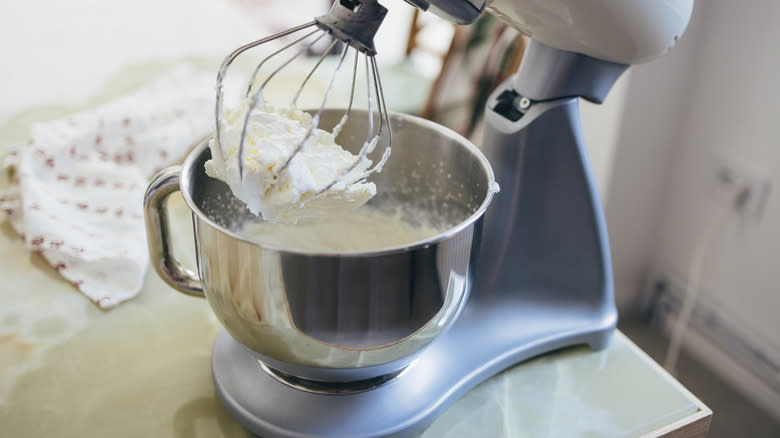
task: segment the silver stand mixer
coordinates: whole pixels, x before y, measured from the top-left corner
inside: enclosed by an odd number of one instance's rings
[[[518,72],[493,91],[485,110],[485,131],[481,149],[491,164],[500,190],[480,221],[474,224],[477,247],[466,247],[473,261],[464,272],[467,292],[451,316],[454,321],[422,350],[397,361],[357,368],[332,370],[314,367],[292,366],[252,349],[223,330],[214,343],[212,373],[217,395],[225,407],[242,425],[260,436],[286,438],[341,437],[345,438],[402,437],[417,435],[454,401],[481,382],[504,369],[536,355],[578,344],[586,344],[595,350],[606,348],[617,323],[606,225],[583,139],[578,108],[579,97],[600,104],[628,65],[662,53],[679,38],[689,19],[693,1],[680,1],[651,6],[640,0],[621,2],[621,7],[602,0],[584,8],[577,0],[560,2],[564,6],[547,8],[529,0],[430,0],[407,0],[412,4],[460,24],[472,23],[486,8],[533,37]],[[373,36],[385,12],[375,0],[338,0],[328,15],[317,19],[317,26],[365,53],[373,55]],[[187,279],[198,275],[171,267],[164,259],[166,246],[149,237],[154,263],[165,280],[179,289],[198,295],[200,288]],[[154,180],[147,195],[148,205],[156,204],[169,181],[179,175],[170,173]],[[631,19],[644,23],[633,41],[615,40],[616,32],[630,33]],[[147,209],[147,222],[164,230],[156,211]],[[640,17],[648,8],[656,12],[652,17]],[[182,193],[185,187],[194,183],[182,176]],[[201,275],[212,275],[201,261]],[[379,117],[391,124],[386,111]],[[404,342],[406,333],[393,342]]]
[[[342,384],[316,391],[296,389],[271,374],[260,371],[256,354],[239,343],[223,330],[217,338],[212,359],[212,370],[217,394],[229,412],[250,430],[263,437],[342,437],[411,436],[419,432],[461,395],[494,374],[525,359],[566,346],[586,343],[595,349],[605,348],[618,320],[613,297],[607,233],[595,183],[588,164],[579,122],[577,98],[569,93],[579,87],[578,92],[601,99],[626,66],[531,44],[525,62],[535,62],[536,68],[521,67],[519,74],[497,89],[490,99],[483,150],[493,165],[500,190],[483,219],[481,247],[475,261],[471,291],[464,309],[452,327],[420,354],[412,365],[386,383],[383,378],[365,383],[376,388],[344,394]],[[561,73],[559,69],[538,69],[538,60],[553,68],[562,57],[600,80],[571,84],[571,71],[554,86],[540,80],[547,89],[515,86],[527,75],[534,79]],[[523,115],[506,96],[518,102],[528,95],[534,97]]]

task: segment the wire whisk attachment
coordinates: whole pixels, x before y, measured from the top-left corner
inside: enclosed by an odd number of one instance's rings
[[[264,96],[273,80],[286,75],[285,70],[298,60],[312,66],[297,87],[289,103],[291,109],[297,109],[303,92],[312,87],[313,79],[322,70],[332,69],[326,88],[320,104],[310,111],[311,121],[305,134],[285,159],[272,169],[270,179],[273,184],[318,133],[321,116],[334,94],[341,94],[348,103],[340,122],[332,128],[332,135],[337,138],[353,109],[357,95],[364,97],[367,120],[358,122],[366,125],[366,138],[351,164],[344,168],[327,182],[320,185],[304,202],[317,197],[334,188],[362,182],[373,173],[381,171],[391,154],[392,134],[386,101],[375,56],[373,38],[387,11],[374,0],[337,0],[327,14],[310,22],[244,45],[230,53],[222,63],[217,78],[217,96],[215,108],[216,127],[212,151],[222,163],[236,159],[239,180],[245,180],[245,157],[248,144],[254,142],[250,126],[250,118],[267,103]],[[232,117],[235,123],[235,114],[226,115],[223,106],[223,83],[229,68],[247,51],[267,45],[273,49],[257,63],[244,93],[245,112],[238,112],[243,119],[238,121],[241,127],[238,145],[227,144],[224,131],[225,117]],[[383,152],[372,168],[368,159],[380,144]],[[320,46],[326,46],[319,58],[309,56]],[[348,82],[344,81],[346,69],[352,72]]]

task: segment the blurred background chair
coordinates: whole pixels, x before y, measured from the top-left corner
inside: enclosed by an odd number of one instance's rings
[[[419,114],[423,117],[452,127],[465,136],[470,137],[474,136],[481,121],[484,106],[491,91],[500,83],[516,71],[522,59],[526,45],[525,37],[489,15],[485,15],[470,27],[455,27],[447,50],[441,54],[441,65]],[[430,52],[415,11],[407,45],[407,56],[412,56],[415,50]]]

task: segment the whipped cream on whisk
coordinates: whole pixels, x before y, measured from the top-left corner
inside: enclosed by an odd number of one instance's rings
[[[377,193],[375,183],[362,180],[372,163],[370,159],[364,158],[350,171],[346,173],[357,157],[337,144],[335,140],[342,123],[332,133],[317,128],[313,131],[300,152],[296,153],[285,170],[279,171],[301,143],[312,125],[312,115],[298,109],[277,108],[267,102],[252,110],[248,121],[243,160],[243,178],[239,177],[238,152],[248,102],[244,102],[240,107],[226,113],[221,122],[221,154],[214,139],[209,142],[213,157],[205,165],[206,174],[227,183],[236,198],[244,202],[252,213],[270,222],[297,223],[301,218],[324,217],[363,205]]]

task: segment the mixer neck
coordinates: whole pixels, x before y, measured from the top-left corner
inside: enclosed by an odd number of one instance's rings
[[[531,40],[527,48],[521,65],[517,73],[500,86],[494,93],[494,103],[489,105],[489,109],[501,115],[512,122],[516,122],[537,103],[548,102],[575,97],[580,97],[595,103],[602,103],[615,82],[629,66],[625,64],[619,64],[576,53],[553,48]]]
[[[373,56],[377,53],[374,44],[374,37],[388,10],[375,0],[336,0],[328,13],[315,19],[318,27],[330,33],[336,38],[346,43],[369,56]]]
[[[512,81],[515,89],[525,96],[535,101],[547,101],[564,97],[581,97],[595,103],[602,103],[613,85],[627,68],[628,64],[620,64],[577,53],[554,48],[543,44],[535,40],[530,40],[519,69]]]

